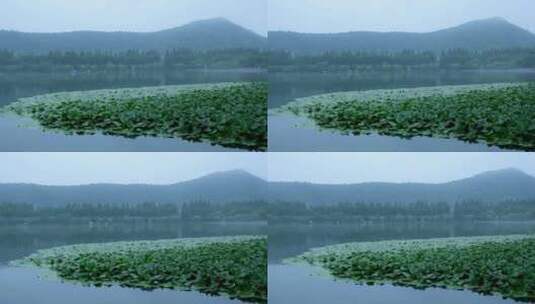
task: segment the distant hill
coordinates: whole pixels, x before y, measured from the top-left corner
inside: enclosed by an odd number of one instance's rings
[[[131,185],[109,184],[97,184],[74,186],[50,186],[30,184],[0,184],[0,202],[23,203],[30,203],[39,206],[60,206],[70,203],[107,203],[114,204],[129,203],[133,204],[146,202],[167,203],[181,203],[199,200],[206,200],[216,203],[221,203],[237,201],[250,201],[265,198],[267,189],[265,181],[244,171],[229,171],[208,175],[194,180],[168,185],[149,185],[145,184]]]
[[[28,33],[12,31],[0,31],[0,49],[6,49],[19,52],[31,52],[40,53],[54,50],[65,51],[79,51],[100,50],[123,51],[131,49],[146,50],[163,50],[175,48],[185,48],[199,50],[239,48],[265,48],[267,39],[251,31],[222,18],[211,19],[193,22],[176,28],[147,33],[127,32],[115,32],[81,31],[58,33]]]
[[[400,51],[404,50],[437,51],[460,48],[474,50],[481,50],[520,47],[535,47],[535,34],[513,24],[502,18],[491,18],[466,23],[459,26],[427,33],[391,32],[378,32],[362,31],[342,33],[322,34],[275,31],[269,32],[268,36],[270,48],[276,50],[286,50],[298,53],[322,53],[328,51],[346,51],[350,50],[373,51]]]
[[[510,199],[535,199],[535,178],[515,169],[508,169],[483,173],[469,178],[451,182],[439,184],[409,183],[369,183],[338,185],[327,185],[304,183],[276,182],[270,183],[270,195],[272,200],[280,201],[303,202],[313,205],[326,205],[344,202],[395,203],[412,203],[417,201],[436,202],[452,202],[466,200],[479,200],[487,202],[495,202]]]
[[[248,201],[262,199],[275,201],[304,202],[313,205],[326,205],[344,202],[411,203],[418,201],[435,202],[452,202],[466,200],[480,200],[486,202],[501,201],[509,199],[535,199],[535,178],[515,169],[508,169],[483,173],[468,178],[441,184],[409,183],[369,183],[332,185],[292,182],[269,182],[244,171],[227,171],[213,174],[189,181],[168,185],[141,185],[98,184],[74,186],[49,186],[30,184],[0,184],[0,202],[23,203],[30,203],[40,206],[59,206],[71,203],[140,203],[147,202],[170,203],[179,203],[203,200],[219,203],[235,201]]]

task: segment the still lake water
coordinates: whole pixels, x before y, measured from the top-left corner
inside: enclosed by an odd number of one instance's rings
[[[8,75],[0,73],[0,107],[15,101],[19,98],[57,92],[120,88],[171,85],[224,82],[255,81],[265,80],[267,76],[264,71],[243,69],[244,70],[218,70],[170,72],[156,70],[152,71],[109,71],[78,73],[13,73]],[[150,151],[241,151],[237,149],[227,148],[204,142],[199,143],[176,139],[149,137],[141,137],[134,139],[130,139],[117,136],[95,135],[67,135],[61,132],[44,131],[37,127],[26,127],[28,121],[17,116],[0,114],[0,151]]]
[[[0,303],[5,304],[116,304],[120,303],[153,304],[190,303],[199,304],[220,304],[243,303],[237,300],[231,300],[224,296],[217,297],[209,296],[193,291],[181,291],[167,290],[145,291],[137,289],[117,287],[101,288],[89,287],[74,283],[64,283],[48,278],[43,278],[40,271],[32,269],[12,267],[8,266],[9,261],[22,258],[31,254],[40,249],[72,244],[109,242],[114,241],[148,240],[180,238],[240,235],[267,235],[267,227],[265,223],[192,223],[156,222],[120,223],[114,223],[93,225],[79,223],[23,224],[0,224]]]
[[[298,98],[334,92],[382,89],[410,88],[431,86],[510,82],[535,81],[535,70],[498,70],[474,71],[453,70],[449,71],[419,71],[395,72],[337,73],[269,73],[270,87],[269,108],[274,109]],[[415,151],[430,152],[445,151],[507,151],[496,147],[489,147],[483,143],[474,144],[452,139],[440,139],[425,137],[418,137],[408,140],[390,136],[372,135],[364,135],[358,136],[341,134],[335,131],[323,130],[311,127],[309,123],[303,124],[302,120],[290,115],[272,115],[268,117],[269,131],[269,151],[331,151],[392,152]]]
[[[465,222],[430,222],[424,223],[390,222],[392,223],[344,224],[269,224],[269,298],[271,304],[291,304],[296,303],[319,304],[327,303],[340,304],[425,304],[429,303],[438,304],[499,304],[516,303],[511,300],[506,300],[496,296],[484,296],[472,292],[432,288],[424,290],[387,285],[383,286],[362,286],[349,282],[334,279],[319,273],[318,269],[302,265],[290,265],[283,262],[284,259],[297,256],[313,248],[349,242],[448,237],[531,233],[535,233],[535,222],[483,222],[479,223]]]

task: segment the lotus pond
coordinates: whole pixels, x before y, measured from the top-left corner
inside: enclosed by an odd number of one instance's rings
[[[93,134],[97,132],[131,138],[142,136],[152,136],[182,139],[195,142],[205,141],[225,147],[263,151],[267,147],[267,84],[260,83],[229,83],[151,87],[131,89],[120,89],[57,93],[24,98],[5,107],[4,111],[32,118],[46,129],[59,130],[72,134]]]
[[[262,237],[231,237],[203,238],[154,241],[119,242],[98,244],[71,245],[42,250],[26,258],[11,263],[16,266],[36,266],[54,271],[62,280],[79,282],[97,287],[116,285],[146,290],[163,289],[196,290],[209,295],[218,295],[222,294],[248,302],[263,303],[267,302],[267,239]]]
[[[366,242],[341,244],[314,249],[300,256],[292,261],[302,261],[325,268],[335,277],[350,280],[362,284],[372,285],[377,284],[389,284],[414,287],[420,289],[435,287],[454,289],[467,289],[484,294],[497,294],[519,301],[531,302],[535,300],[535,235],[511,235],[505,236],[468,237],[419,240]]]
[[[535,150],[535,127],[532,122],[535,121],[535,84],[531,83],[510,84],[501,83],[497,84],[448,86],[394,90],[379,90],[326,94],[299,99],[286,105],[280,110],[309,118],[322,128],[331,129],[355,135],[376,133],[383,135],[407,138],[422,136],[445,138],[453,138],[468,142],[484,142],[488,145],[523,150]]]

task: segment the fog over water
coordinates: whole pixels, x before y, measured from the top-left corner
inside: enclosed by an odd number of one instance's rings
[[[329,1],[321,0],[269,0],[269,30],[277,30],[321,33],[355,31],[395,31],[424,32],[433,31],[457,25],[473,20],[489,18],[498,16],[506,19],[510,22],[535,32],[535,19],[532,14],[535,9],[535,2],[531,0],[425,0],[333,0]]]

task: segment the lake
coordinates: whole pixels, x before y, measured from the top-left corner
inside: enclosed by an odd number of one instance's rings
[[[266,80],[266,74],[263,70],[247,69],[237,70],[202,70],[180,71],[145,70],[141,71],[108,71],[76,73],[14,73],[9,75],[0,73],[0,107],[15,101],[20,98],[58,92],[154,86],[225,82],[252,81]],[[43,131],[39,126],[27,127],[28,120],[15,115],[0,115],[0,151],[60,151],[64,152],[71,151],[87,152],[92,151],[129,151],[133,152],[142,151],[206,151],[217,152],[242,150],[222,147],[205,142],[192,142],[174,138],[139,137],[134,139],[99,134],[91,135],[67,135],[63,132]]]
[[[193,291],[158,290],[152,291],[118,287],[100,288],[84,286],[76,283],[63,283],[43,275],[42,271],[32,269],[11,267],[7,265],[9,261],[22,258],[40,249],[72,244],[109,242],[116,241],[149,240],[180,238],[243,235],[259,235],[267,233],[266,224],[261,222],[241,223],[179,223],[175,221],[147,221],[145,222],[115,222],[106,224],[74,223],[12,224],[0,224],[0,303],[19,304],[35,303],[46,304],[69,304],[73,303],[84,304],[113,304],[122,303],[151,304],[187,303],[204,304],[218,304],[243,303],[237,300],[231,300],[224,296],[209,296]]]
[[[447,85],[477,84],[486,83],[535,81],[535,70],[524,69],[522,70],[461,70],[431,71],[419,70],[403,72],[329,73],[269,73],[270,86],[269,109],[275,109],[297,98],[334,92],[382,89],[408,88]],[[270,114],[268,118],[269,134],[269,150],[286,152],[293,151],[325,151],[340,152],[344,151],[367,152],[401,152],[405,151],[420,152],[477,151],[494,152],[508,150],[488,146],[484,143],[468,143],[453,139],[441,139],[425,137],[417,137],[410,139],[405,139],[375,134],[367,135],[345,135],[335,131],[318,129],[307,122],[303,123],[302,119],[291,115]]]
[[[505,300],[497,296],[484,296],[473,292],[432,288],[424,290],[387,285],[383,286],[361,286],[348,281],[336,280],[324,274],[317,268],[304,265],[289,265],[283,262],[284,259],[297,256],[313,248],[349,242],[431,238],[446,237],[535,233],[535,222],[423,222],[419,223],[400,222],[351,224],[347,223],[335,224],[269,224],[269,295],[270,303],[281,304],[301,303],[316,304],[330,303],[337,304],[359,303],[388,304],[403,304],[407,303],[422,304],[432,303],[437,304],[498,304],[517,303],[511,300]]]

